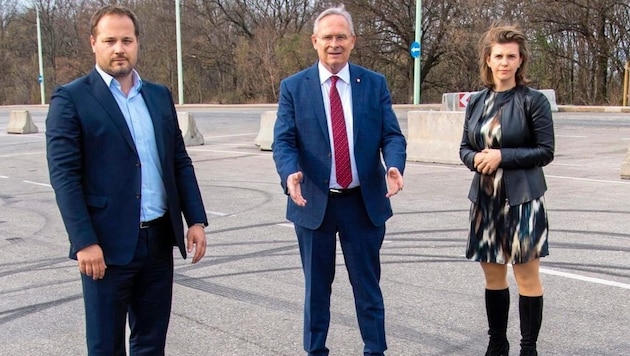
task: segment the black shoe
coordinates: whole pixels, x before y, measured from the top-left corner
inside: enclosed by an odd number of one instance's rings
[[[509,354],[509,344],[507,340],[508,339],[506,339],[502,341],[494,341],[491,339],[486,352],[485,356],[508,356]]]

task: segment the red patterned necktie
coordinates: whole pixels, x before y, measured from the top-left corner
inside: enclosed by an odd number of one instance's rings
[[[348,187],[352,181],[352,176],[349,151],[349,146],[343,110],[340,97],[336,87],[336,84],[339,77],[333,76],[331,77],[330,100],[330,112],[333,136],[334,152],[336,171],[336,179],[338,184],[344,189]]]

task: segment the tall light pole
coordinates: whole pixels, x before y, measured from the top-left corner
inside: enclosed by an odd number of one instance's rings
[[[625,65],[624,78],[623,90],[623,94],[622,105],[627,107],[630,96],[629,92],[630,80],[630,61],[627,61]]]
[[[44,105],[45,103],[45,90],[44,81],[43,60],[42,51],[41,30],[39,8],[36,4],[36,12],[37,16],[36,21],[37,30],[38,50],[39,72],[38,80],[40,84],[40,88],[41,104]]]
[[[176,31],[177,53],[177,59],[178,81],[178,89],[179,103],[180,105],[184,104],[183,76],[182,54],[181,37],[180,0],[176,0],[175,4],[176,8]]]
[[[420,102],[421,86],[420,87],[421,77],[421,45],[418,48],[418,56],[414,60],[414,97],[413,104],[417,106]],[[416,22],[415,41],[419,44],[421,44],[422,30],[422,0],[416,0]]]

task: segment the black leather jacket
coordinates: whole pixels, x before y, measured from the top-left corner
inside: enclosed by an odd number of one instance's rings
[[[542,168],[553,160],[555,141],[551,109],[547,98],[540,92],[525,86],[520,85],[516,87],[512,98],[497,105],[503,105],[501,120],[501,162],[499,167],[503,169],[503,179],[509,203],[512,207],[543,196],[547,188]],[[484,108],[484,101],[489,90],[485,89],[472,96],[466,109],[462,140],[460,146],[460,157],[462,161],[470,170],[475,172],[468,197],[471,201],[476,202],[479,188],[480,173],[475,170],[473,160],[475,154],[484,148],[482,139],[479,132],[479,127]]]

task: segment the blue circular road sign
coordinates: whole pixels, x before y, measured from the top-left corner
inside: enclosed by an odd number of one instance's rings
[[[410,53],[413,58],[419,58],[421,54],[421,44],[417,41],[413,41],[410,47]]]

